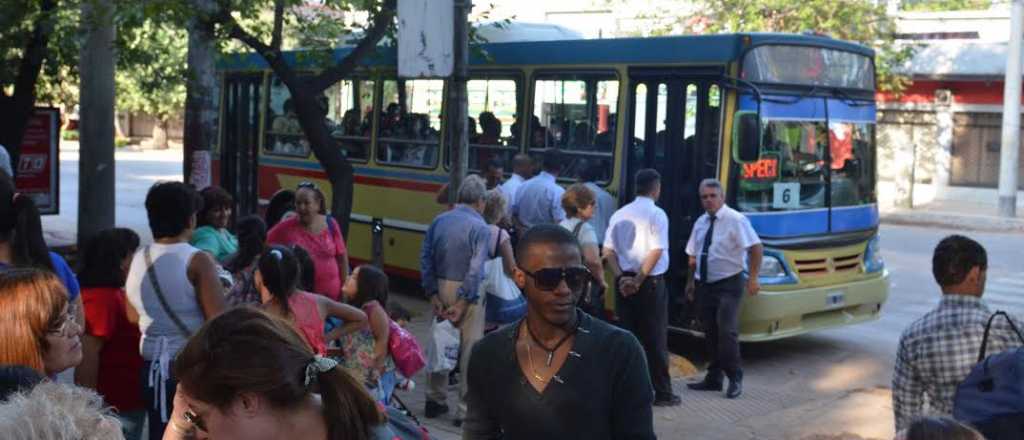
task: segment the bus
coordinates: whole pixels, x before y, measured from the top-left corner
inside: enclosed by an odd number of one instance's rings
[[[763,241],[766,253],[760,272],[761,294],[744,297],[740,320],[741,341],[765,341],[877,319],[888,294],[888,275],[880,252],[878,208],[876,202],[876,120],[874,52],[865,46],[815,35],[742,33],[698,36],[486,43],[473,50],[468,87],[471,139],[468,163],[472,172],[492,157],[510,158],[519,152],[536,155],[557,147],[568,160],[559,182],[568,185],[588,172],[622,205],[632,200],[634,174],[641,168],[656,168],[663,177],[660,205],[670,218],[670,328],[677,330],[700,330],[695,311],[683,294],[688,268],[684,249],[695,220],[702,214],[697,185],[710,176],[723,182],[728,204],[746,215]],[[448,80],[397,78],[395,50],[380,48],[350,76],[326,90],[327,122],[339,147],[354,166],[354,200],[347,243],[352,262],[378,261],[391,275],[418,280],[421,240],[433,218],[448,207],[435,202],[435,195],[448,180],[451,154],[445,117]],[[237,196],[237,213],[257,212],[275,192],[309,179],[329,191],[331,187],[291,114],[288,91],[257,54],[231,54],[220,61],[220,138],[213,152],[212,180]],[[606,309],[614,316],[614,292],[606,293]],[[305,58],[289,52],[287,58],[301,68]],[[340,59],[352,48],[342,46],[334,55]]]

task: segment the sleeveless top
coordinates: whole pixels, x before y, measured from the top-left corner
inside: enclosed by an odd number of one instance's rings
[[[295,326],[316,354],[323,356],[326,354],[326,343],[324,337],[324,320],[320,315],[317,304],[317,300],[313,294],[302,291],[297,291],[289,297],[288,302],[289,307],[293,316]]]
[[[127,298],[139,314],[139,327],[142,334],[140,351],[144,360],[157,361],[163,355],[169,354],[171,359],[186,344],[187,338],[171,319],[158,298],[149,277],[145,256],[146,246],[142,246],[133,257],[126,282]],[[188,278],[187,272],[190,261],[198,249],[187,243],[178,243],[169,245],[154,243],[148,246],[158,282],[169,307],[185,325],[191,334],[197,331],[204,322],[204,316],[198,301],[196,290]]]

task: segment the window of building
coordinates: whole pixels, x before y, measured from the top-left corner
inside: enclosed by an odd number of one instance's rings
[[[612,174],[613,155],[616,141],[619,83],[614,74],[545,74],[537,78],[534,88],[535,93],[528,139],[531,154],[538,155],[551,148],[559,148],[566,156],[561,177],[576,180],[593,167],[591,173],[602,176],[601,180],[609,180]],[[599,167],[600,173],[594,173]]]
[[[383,83],[381,120],[378,127],[379,137],[376,160],[381,163],[421,168],[433,168],[437,167],[441,132],[441,122],[440,118],[443,106],[444,88],[444,80],[418,79],[416,80],[385,80]]]

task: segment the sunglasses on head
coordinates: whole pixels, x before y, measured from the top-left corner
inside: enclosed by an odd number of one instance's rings
[[[185,420],[195,428],[206,433],[207,429],[203,419],[198,415],[190,409],[184,412],[183,416]]]
[[[302,181],[297,185],[297,189],[304,189],[302,188],[311,189],[318,189],[317,185],[315,183],[308,181]]]
[[[556,290],[564,279],[570,291],[577,292],[581,290],[591,278],[591,274],[589,270],[583,267],[545,268],[532,272],[526,270],[520,267],[523,272],[534,280],[537,287],[543,290]]]

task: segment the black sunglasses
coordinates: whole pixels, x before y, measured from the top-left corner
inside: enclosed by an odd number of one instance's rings
[[[574,292],[578,292],[588,283],[591,278],[591,273],[587,268],[581,267],[547,268],[540,269],[534,272],[528,271],[520,267],[523,272],[535,280],[537,287],[543,290],[555,290],[564,279],[569,289]]]

